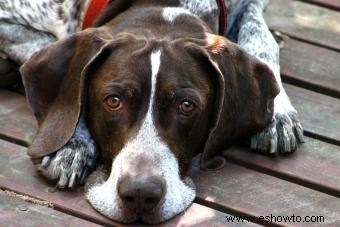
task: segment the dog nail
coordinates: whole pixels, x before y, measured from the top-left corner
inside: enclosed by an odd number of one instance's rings
[[[305,141],[304,135],[303,134],[303,130],[300,124],[298,124],[294,129],[295,134],[299,142],[304,143]]]
[[[41,166],[45,168],[49,165],[51,160],[50,156],[47,156],[43,157],[43,158],[41,162]]]
[[[286,129],[287,128],[283,128],[283,152],[288,152],[292,151],[290,149],[290,142],[289,135]]]
[[[252,137],[251,142],[251,149],[256,149],[257,147],[257,139],[254,137]]]
[[[66,184],[67,186],[68,178],[66,172],[61,172],[59,181],[58,182],[57,186],[60,188],[65,188]]]
[[[290,138],[291,151],[295,151],[297,147],[297,142],[295,137],[293,133]]]
[[[77,174],[74,172],[73,172],[70,178],[68,186],[70,188],[74,187],[76,179]]]
[[[270,143],[270,149],[269,153],[271,154],[275,153],[276,149],[276,144],[273,138],[272,140],[271,138]]]

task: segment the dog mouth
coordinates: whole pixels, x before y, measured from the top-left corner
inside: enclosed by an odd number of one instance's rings
[[[111,174],[108,178],[106,172],[103,171],[103,168],[97,168],[97,170],[91,174],[85,186],[86,198],[92,207],[105,216],[115,221],[129,224],[133,223],[158,224],[166,221],[176,216],[188,208],[194,200],[196,193],[194,184],[191,178],[187,177],[183,179],[178,178],[177,180],[166,180],[166,185],[165,192],[161,199],[155,206],[150,209],[136,209],[135,204],[132,198],[125,198],[131,202],[130,206],[119,194],[116,183],[120,181],[116,179],[115,174]],[[152,197],[144,199],[152,205],[153,206],[154,201],[152,201]],[[146,206],[151,205],[149,204],[143,204]]]

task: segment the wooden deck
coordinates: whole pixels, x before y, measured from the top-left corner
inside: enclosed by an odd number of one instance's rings
[[[267,156],[256,153],[244,148],[232,148],[223,152],[228,161],[226,167],[221,170],[213,172],[192,171],[192,175],[197,187],[197,197],[194,204],[185,212],[161,226],[253,226],[257,225],[276,226],[340,226],[340,0],[311,0],[307,1],[281,0],[272,0],[266,12],[265,16],[272,31],[278,31],[283,35],[284,46],[281,50],[281,71],[285,87],[292,102],[299,112],[305,131],[307,142],[300,147],[298,151],[291,155],[279,155]],[[121,225],[107,219],[92,209],[85,200],[82,188],[72,191],[58,191],[44,181],[35,171],[26,153],[26,147],[31,142],[36,130],[36,123],[26,103],[24,96],[10,91],[0,90],[0,226],[76,226]],[[231,217],[244,216],[255,217],[260,221],[260,216],[270,216],[269,222],[229,221]],[[284,221],[282,217],[295,215],[295,221]],[[319,218],[318,222],[307,222],[309,218]]]

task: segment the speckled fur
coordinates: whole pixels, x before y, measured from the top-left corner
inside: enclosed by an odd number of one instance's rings
[[[48,44],[56,40],[61,39],[79,30],[81,25],[85,10],[89,2],[89,0],[11,0],[2,0],[0,3],[0,50],[8,55],[9,58],[16,61],[20,64],[27,60],[32,54]],[[28,45],[32,42],[32,45]]]
[[[28,26],[40,31],[48,32],[60,39],[71,33],[73,33],[78,30],[81,23],[81,16],[82,8],[86,5],[88,1],[78,0],[58,0],[60,1],[46,0],[33,1],[27,0],[3,0],[0,5],[0,20],[6,21],[12,23]]]
[[[6,22],[0,22],[0,50],[7,56],[12,60],[20,64],[24,63],[28,59],[37,51],[41,49],[52,42],[56,41],[56,38],[52,35],[48,33],[38,31],[23,25]]]
[[[80,183],[84,183],[84,181],[89,173],[94,169],[96,160],[98,153],[95,143],[91,137],[90,133],[85,123],[84,116],[81,116],[74,133],[72,137],[67,144],[55,153],[49,156],[45,156],[42,160],[41,165],[38,165],[38,169],[43,175],[49,179],[58,181],[57,185],[61,188],[67,187],[71,188]]]
[[[282,85],[280,76],[279,53],[279,47],[269,30],[263,18],[262,13],[269,0],[254,0],[249,4],[247,5],[245,10],[240,11],[244,12],[242,18],[237,26],[239,26],[238,40],[238,44],[249,53],[254,55],[269,66],[274,73],[277,82],[280,88],[280,92],[274,100],[274,114],[272,124],[267,127],[264,131],[257,134],[252,137],[251,148],[265,152],[271,153],[280,152],[284,153],[293,151],[297,148],[297,144],[304,141],[303,134],[303,129],[298,119],[297,112],[290,102],[290,101]]]

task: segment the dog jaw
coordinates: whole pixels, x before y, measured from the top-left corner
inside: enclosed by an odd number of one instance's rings
[[[124,149],[115,159],[113,163],[111,173],[107,181],[101,184],[97,184],[91,187],[86,194],[86,198],[95,209],[107,217],[114,220],[125,223],[130,223],[140,219],[146,223],[153,224],[165,221],[180,213],[190,206],[196,196],[194,185],[190,178],[181,179],[179,173],[178,162],[174,155],[164,146],[165,149],[159,149],[155,146],[158,151],[149,156],[154,160],[151,161],[153,170],[159,172],[165,180],[166,186],[166,193],[164,199],[158,207],[156,211],[139,216],[136,214],[129,212],[124,206],[118,195],[117,189],[117,185],[124,170],[129,168],[136,156],[140,156],[144,157],[146,153],[140,152],[134,152],[134,146],[139,144],[133,142]],[[129,163],[127,166],[124,164]],[[132,154],[134,158],[131,157]]]

